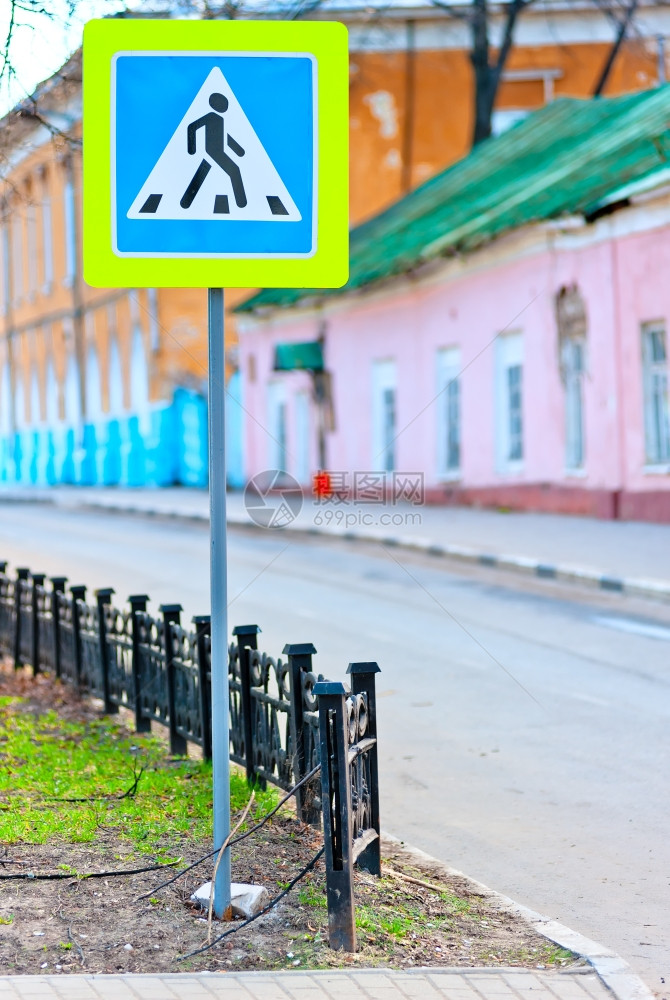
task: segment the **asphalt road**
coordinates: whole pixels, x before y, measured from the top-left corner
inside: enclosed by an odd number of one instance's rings
[[[286,642],[314,641],[317,669],[333,679],[343,677],[349,661],[377,660],[381,666],[379,714],[383,828],[496,889],[618,951],[660,996],[670,981],[670,840],[668,833],[670,722],[670,626],[660,609],[617,597],[590,598],[573,590],[525,584],[484,571],[446,570],[439,562],[390,549],[290,538],[280,533],[229,533],[230,624],[260,624],[262,648],[277,656]],[[94,587],[115,586],[118,602],[134,592],[148,592],[154,603],[181,601],[187,618],[208,610],[208,534],[198,525],[33,506],[0,505],[0,558]]]

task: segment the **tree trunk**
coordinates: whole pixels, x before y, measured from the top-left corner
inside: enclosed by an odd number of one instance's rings
[[[490,49],[488,30],[488,17],[487,0],[473,0],[471,28],[472,32],[472,48],[470,56],[474,74],[475,95],[474,102],[474,124],[472,142],[473,146],[491,136],[491,119],[495,95],[494,76],[495,70],[491,67],[489,59]]]
[[[594,98],[601,96],[609,78],[616,58],[626,36],[628,28],[637,9],[639,0],[630,0],[629,4],[624,17],[619,24],[617,35],[608,55],[607,59],[593,93]]]

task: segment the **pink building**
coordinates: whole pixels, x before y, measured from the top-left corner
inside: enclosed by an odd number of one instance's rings
[[[344,489],[354,490],[356,474],[385,473],[391,490],[406,475],[422,473],[428,500],[670,522],[670,415],[668,397],[668,326],[670,314],[670,87],[610,100],[555,102],[495,139],[352,233],[350,282],[337,292],[265,290],[243,304],[239,313],[247,476],[269,468],[285,469],[305,485],[323,463]]]

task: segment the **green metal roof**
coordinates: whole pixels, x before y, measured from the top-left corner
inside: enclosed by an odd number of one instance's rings
[[[559,99],[536,112],[500,136],[487,140],[462,160],[445,170],[369,221],[352,230],[350,240],[350,279],[343,288],[326,290],[300,289],[265,289],[236,307],[238,312],[294,306],[304,299],[314,300],[342,294],[409,271],[438,256],[471,251],[506,232],[531,223],[573,214],[590,215],[617,200],[616,192],[653,173],[665,171],[670,165],[670,84],[654,90],[621,97],[583,100]]]

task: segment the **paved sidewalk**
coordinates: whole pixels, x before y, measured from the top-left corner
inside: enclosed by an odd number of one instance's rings
[[[399,546],[532,575],[670,601],[670,526],[635,522],[603,521],[575,516],[523,513],[504,513],[467,508],[397,505],[316,504],[308,497],[296,519],[284,530],[329,534],[353,539],[384,541]],[[128,511],[206,521],[209,515],[207,491],[185,488],[137,489],[86,487],[26,488],[0,487],[0,501],[39,501],[68,507],[86,505],[118,511]],[[228,519],[230,524],[255,528],[245,508],[242,493],[228,494]]]
[[[521,969],[426,969],[405,971],[381,970],[254,973],[92,976],[81,975],[0,977],[0,996],[5,1000],[217,1000],[380,1000],[532,1000],[605,1000],[612,995],[593,971],[570,972],[529,971]]]

